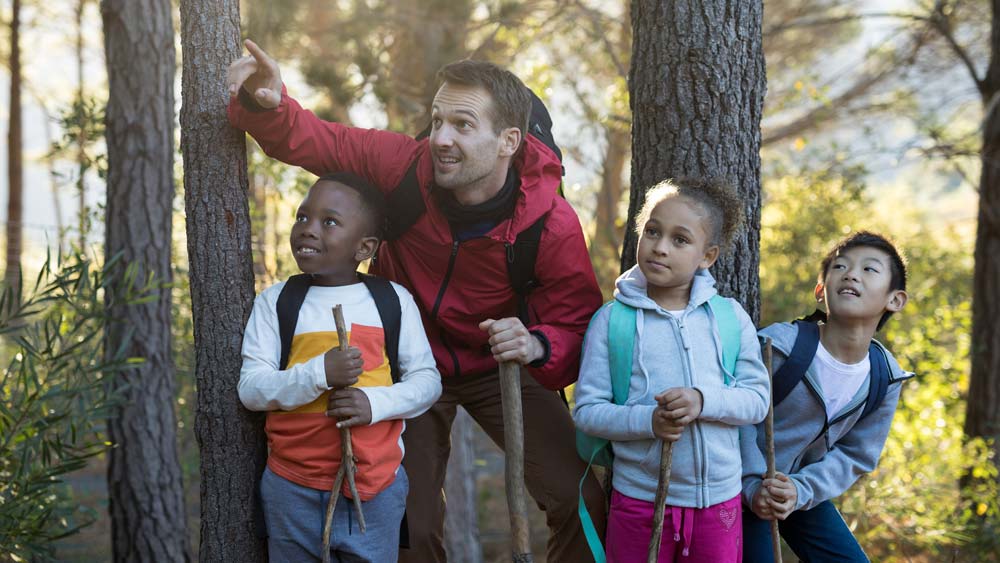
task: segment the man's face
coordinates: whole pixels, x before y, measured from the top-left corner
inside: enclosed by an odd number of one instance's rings
[[[453,191],[462,202],[462,192],[471,195],[485,193],[486,197],[474,197],[484,201],[493,195],[492,189],[498,190],[506,177],[508,162],[517,146],[511,147],[506,130],[496,133],[491,112],[493,100],[487,91],[479,87],[445,83],[436,94],[432,108],[432,131],[430,135],[430,143],[433,159],[436,186]]]

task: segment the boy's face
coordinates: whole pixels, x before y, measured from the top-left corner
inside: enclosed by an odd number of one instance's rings
[[[312,186],[298,209],[290,237],[291,250],[301,272],[312,274],[314,285],[345,285],[357,282],[356,270],[359,263],[373,255],[378,245],[378,238],[371,235],[371,218],[364,208],[360,196],[355,190],[335,182],[320,181]]]
[[[683,299],[686,306],[692,280],[698,269],[710,267],[719,255],[719,246],[711,244],[707,215],[699,204],[683,196],[673,195],[656,205],[644,227],[639,239],[637,251],[637,263],[648,281],[647,294],[656,301],[654,294],[664,291],[682,290],[686,293]]]
[[[907,298],[906,291],[890,289],[892,281],[891,258],[886,252],[872,247],[856,246],[844,251],[832,261],[824,277],[824,281],[816,286],[816,299],[826,302],[829,316],[836,318],[877,322],[886,311],[897,312],[905,305]]]
[[[496,178],[500,178],[500,184],[506,175],[507,159],[515,153],[521,138],[521,131],[516,128],[507,128],[499,133],[495,132],[492,114],[493,99],[484,88],[445,82],[434,97],[432,108],[432,129],[429,139],[433,160],[435,182],[437,186],[449,190],[461,192],[476,192],[497,183]]]

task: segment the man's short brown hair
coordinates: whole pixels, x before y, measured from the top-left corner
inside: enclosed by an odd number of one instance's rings
[[[440,82],[468,86],[481,87],[489,93],[492,99],[492,105],[490,109],[494,132],[498,134],[505,128],[516,127],[522,132],[522,140],[528,131],[528,124],[531,106],[531,93],[518,77],[511,72],[492,63],[467,59],[448,64],[438,71],[437,76]]]

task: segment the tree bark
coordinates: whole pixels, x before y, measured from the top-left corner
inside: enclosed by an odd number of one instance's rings
[[[241,338],[254,299],[245,134],[230,127],[226,119],[227,92],[224,80],[229,63],[241,55],[238,0],[182,0],[181,7],[183,59],[181,123],[186,215],[198,391],[195,429],[201,456],[201,532],[200,559],[203,563],[237,561],[249,563],[266,561],[265,542],[256,532],[254,515],[259,508],[256,486],[263,471],[266,454],[262,415],[243,409],[235,392],[241,365]]]
[[[19,42],[20,26],[20,0],[12,0],[12,17],[10,25],[10,106],[8,132],[8,193],[6,230],[5,281],[8,287],[14,288],[20,286],[22,238],[23,148],[21,94],[21,67]]]
[[[108,160],[105,255],[109,258],[122,253],[122,274],[126,265],[136,266],[138,284],[154,274],[156,283],[171,283],[173,172],[174,43],[170,0],[103,0],[102,5],[109,84],[109,100],[106,113]],[[123,562],[189,561],[181,474],[176,445],[174,370],[171,351],[171,301],[168,286],[161,288],[151,302],[125,307],[115,305],[114,317],[125,321],[108,326],[106,345],[108,355],[123,345],[129,357],[144,358],[144,364],[114,376],[113,385],[125,396],[108,422],[108,435],[114,446],[110,449],[108,470],[113,560]],[[122,292],[120,276],[111,292]]]
[[[445,495],[447,502],[445,517],[444,541],[448,561],[459,561],[467,563],[482,563],[483,557],[479,536],[476,503],[476,489],[474,465],[475,454],[473,444],[473,420],[463,408],[459,408],[452,426],[451,439],[452,447],[447,469],[447,478],[445,484]]]
[[[633,0],[631,11],[634,38],[629,83],[633,122],[632,176],[628,224],[621,263],[623,270],[634,264],[637,238],[634,232],[635,216],[643,204],[646,191],[661,180],[681,176],[721,176],[732,183],[745,200],[745,224],[729,252],[719,259],[713,270],[721,293],[739,299],[756,322],[759,312],[760,144],[760,123],[766,84],[761,25],[763,8],[760,0],[741,2],[679,0],[675,2]]]
[[[993,0],[992,5],[991,57],[986,75],[979,85],[985,110],[983,126],[982,167],[979,195],[978,223],[974,255],[973,318],[971,354],[972,365],[968,397],[965,432],[969,437],[994,438],[994,460],[1000,460],[1000,224],[1000,127],[1000,109],[997,104],[1000,93],[1000,0]]]

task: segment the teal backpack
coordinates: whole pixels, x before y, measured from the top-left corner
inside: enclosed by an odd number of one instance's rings
[[[612,399],[614,404],[623,405],[627,400],[632,369],[632,363],[635,341],[636,309],[619,301],[613,301],[604,306],[610,307],[608,334],[609,365],[612,383]],[[576,447],[580,457],[589,463],[579,485],[578,511],[588,544],[597,563],[607,563],[603,545],[585,505],[582,493],[583,483],[592,465],[611,467],[613,460],[612,448],[609,440],[589,435],[577,430],[576,435]],[[716,294],[705,304],[715,318],[722,347],[723,366],[728,373],[734,374],[741,347],[741,329],[732,304],[724,298]],[[730,382],[728,374],[726,383]]]

